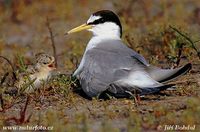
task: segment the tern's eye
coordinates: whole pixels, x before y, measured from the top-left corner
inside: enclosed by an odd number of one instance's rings
[[[102,19],[99,19],[100,24],[101,23],[105,22],[104,18],[100,18]]]
[[[103,18],[99,18],[101,19],[97,19],[92,22],[86,23],[89,25],[97,25],[98,24],[106,22],[105,21],[105,19]]]

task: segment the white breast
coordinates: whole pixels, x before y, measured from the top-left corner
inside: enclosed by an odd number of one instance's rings
[[[85,55],[87,52],[89,50],[97,46],[99,42],[100,43],[102,40],[102,39],[98,37],[92,37],[88,44],[87,45],[86,49],[84,53],[81,61],[78,68],[77,69],[74,73],[73,76],[76,76],[78,78],[79,73],[82,71],[85,61]]]

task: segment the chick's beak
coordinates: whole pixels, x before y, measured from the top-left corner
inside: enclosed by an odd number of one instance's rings
[[[47,66],[53,70],[57,69],[56,68],[54,63],[52,63]]]
[[[83,24],[79,26],[75,28],[74,28],[64,34],[67,35],[73,33],[78,32],[89,29],[93,28],[92,27],[92,25],[84,24]]]

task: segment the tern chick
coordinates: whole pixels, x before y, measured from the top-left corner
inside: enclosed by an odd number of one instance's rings
[[[49,79],[50,79],[51,75],[52,75],[52,71],[56,69],[54,64],[55,60],[54,57],[49,55],[45,53],[39,53],[35,55],[36,63],[32,65],[29,65],[25,72],[19,73],[19,75],[18,79],[14,85],[14,86],[23,91],[27,93],[31,93],[38,89]]]

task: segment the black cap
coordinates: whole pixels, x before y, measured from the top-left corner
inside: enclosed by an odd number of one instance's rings
[[[101,18],[87,24],[91,25],[95,25],[107,22],[112,22],[119,26],[120,28],[120,38],[122,35],[122,27],[119,19],[117,15],[113,12],[109,10],[100,10],[102,11],[98,11],[94,13],[93,12],[93,16],[100,16]]]

